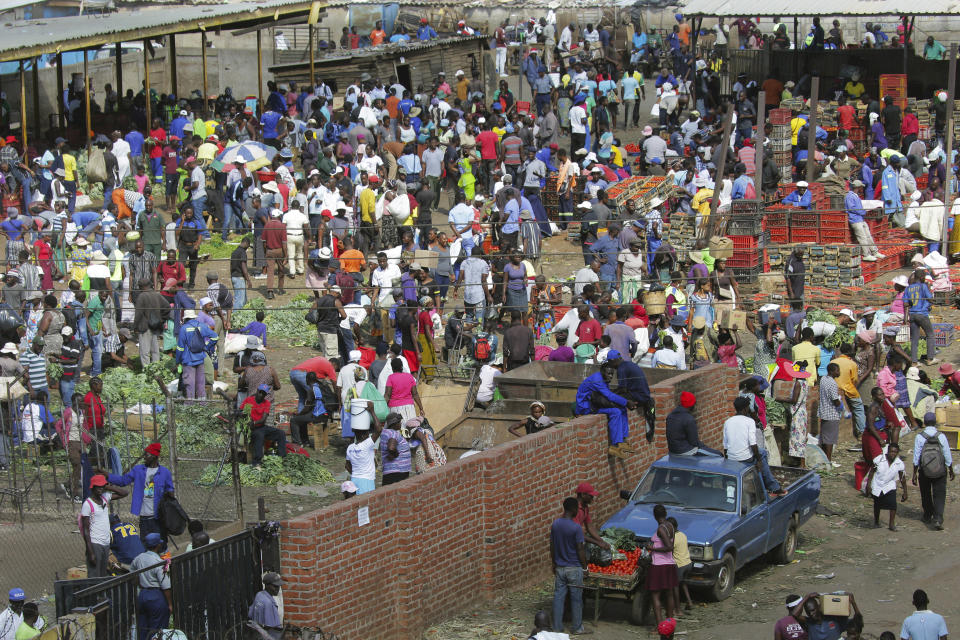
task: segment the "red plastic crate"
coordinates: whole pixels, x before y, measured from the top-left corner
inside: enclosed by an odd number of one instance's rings
[[[775,125],[780,124],[789,124],[792,116],[791,110],[777,108],[779,109],[772,109],[769,113],[769,117],[770,123]]]
[[[738,251],[735,249],[731,257],[727,259],[726,264],[730,267],[746,268],[759,266],[760,262],[760,251],[758,250],[746,251],[748,250]]]
[[[836,243],[843,244],[849,244],[851,239],[849,228],[837,229],[830,229],[820,228],[820,244],[827,244]]]
[[[759,239],[757,236],[737,235],[726,236],[733,241],[734,253],[735,254],[740,250],[756,250],[759,245]]]
[[[789,230],[785,227],[778,227],[769,229],[771,241],[774,244],[784,244],[789,242]]]
[[[819,228],[820,218],[819,214],[811,212],[793,212],[790,217],[790,227],[802,227],[815,229]]]
[[[928,174],[924,174],[916,178],[917,189],[926,189],[928,185]]]
[[[796,243],[819,243],[819,229],[815,228],[807,228],[790,226],[790,241]]]

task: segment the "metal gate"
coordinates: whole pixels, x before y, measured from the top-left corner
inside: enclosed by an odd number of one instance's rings
[[[261,587],[260,579],[265,567],[276,567],[276,561],[268,557],[276,552],[276,527],[267,526],[251,529],[171,559],[169,570],[175,627],[192,639],[221,639],[246,621],[248,608]],[[97,618],[97,640],[128,640],[136,623],[136,604],[139,582],[139,572],[112,578],[60,581],[55,583],[56,604],[58,617],[80,608],[94,612]]]

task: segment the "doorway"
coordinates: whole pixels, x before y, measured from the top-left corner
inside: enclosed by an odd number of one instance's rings
[[[412,91],[414,89],[411,77],[409,64],[399,64],[395,66],[398,82]],[[401,98],[403,96],[397,96]]]

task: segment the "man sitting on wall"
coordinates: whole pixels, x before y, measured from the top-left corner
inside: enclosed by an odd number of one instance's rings
[[[579,385],[576,396],[575,415],[603,414],[607,416],[610,441],[609,455],[623,459],[635,450],[626,442],[629,425],[627,410],[637,408],[637,403],[614,393],[609,387],[617,368],[611,364],[605,364],[600,371],[589,376]],[[608,353],[608,359],[615,353],[617,361],[620,357],[618,352],[612,351]]]

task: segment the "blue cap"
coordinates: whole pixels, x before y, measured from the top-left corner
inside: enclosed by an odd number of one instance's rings
[[[607,361],[611,361],[621,359],[622,357],[619,351],[612,349],[606,355]]]
[[[763,391],[767,389],[770,385],[768,381],[763,376],[755,375],[751,377],[758,382],[758,390]]]
[[[257,387],[257,391],[262,391],[269,394],[272,390],[271,386],[267,384],[262,384]]]
[[[494,104],[493,102],[492,109],[495,111],[500,111],[502,110],[502,106],[499,102],[495,102]]]
[[[158,545],[162,544],[163,540],[162,536],[158,533],[152,532],[146,535],[143,539],[144,543],[148,548],[152,548]]]
[[[10,601],[25,601],[25,592],[20,588],[14,588],[9,591],[8,597]]]

